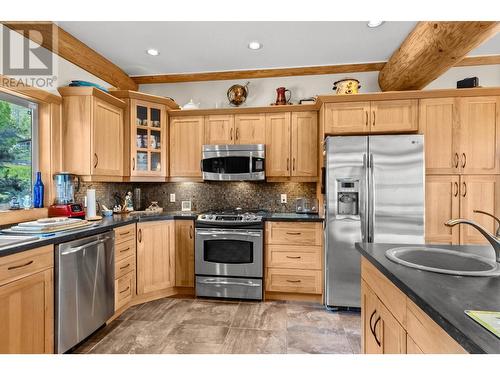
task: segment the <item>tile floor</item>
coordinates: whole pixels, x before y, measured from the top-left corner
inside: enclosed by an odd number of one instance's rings
[[[356,312],[328,312],[319,304],[284,302],[239,302],[199,299],[187,299],[165,298],[132,307],[109,325],[99,330],[72,351],[75,353],[101,354],[122,353],[140,353],[203,354],[208,353],[227,354],[236,353],[240,354],[331,353],[360,353],[360,314]]]

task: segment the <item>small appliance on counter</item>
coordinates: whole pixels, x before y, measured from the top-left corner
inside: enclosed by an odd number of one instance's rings
[[[297,198],[295,204],[295,212],[298,214],[317,214],[318,212],[318,200],[316,199],[304,198]]]
[[[85,218],[85,212],[81,204],[75,202],[74,198],[75,188],[78,190],[80,185],[79,177],[73,174],[66,172],[62,172],[54,174],[54,181],[56,194],[54,202],[48,209],[48,217],[60,217]]]

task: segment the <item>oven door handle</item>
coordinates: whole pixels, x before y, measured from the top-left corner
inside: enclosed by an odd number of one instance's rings
[[[260,287],[261,285],[262,284],[253,283],[252,281],[246,282],[237,282],[223,281],[219,281],[215,279],[206,279],[208,280],[198,281],[199,284],[218,285],[232,285],[241,286],[256,287]]]
[[[234,235],[256,237],[261,237],[262,235],[261,233],[247,232],[238,232],[220,231],[216,232],[204,231],[197,231],[197,235],[208,236],[227,235]]]

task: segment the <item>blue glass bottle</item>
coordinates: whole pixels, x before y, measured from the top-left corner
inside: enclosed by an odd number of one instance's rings
[[[37,172],[36,175],[36,181],[34,185],[33,192],[33,202],[34,208],[41,208],[43,207],[44,197],[44,186],[41,179],[41,172]]]

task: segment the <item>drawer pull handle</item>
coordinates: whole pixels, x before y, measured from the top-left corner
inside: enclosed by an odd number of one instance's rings
[[[34,261],[32,260],[24,264],[15,266],[8,267],[8,270],[12,270],[22,268],[32,264]]]
[[[127,288],[119,292],[120,294],[123,293],[127,292],[130,288],[130,286],[127,286]]]
[[[130,233],[130,229],[129,231],[123,232],[118,235],[123,236],[130,234],[128,233]]]
[[[286,232],[286,234],[291,235],[299,235],[302,233],[300,232]]]
[[[119,268],[122,270],[128,268],[130,265],[130,263],[129,263],[126,265]]]
[[[301,256],[286,256],[287,258],[294,259],[301,259]]]
[[[300,283],[301,282],[300,278],[299,280],[291,280],[287,279],[286,281],[292,283]]]
[[[121,252],[119,253],[122,253],[130,250],[130,247],[128,247],[119,251]]]

